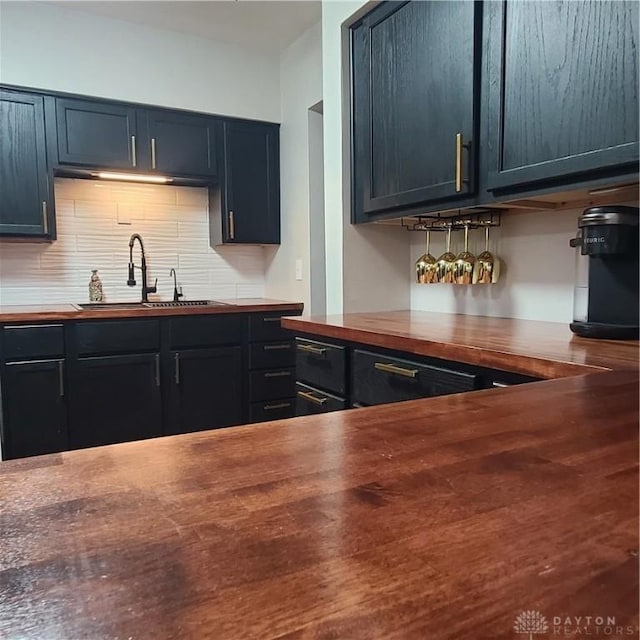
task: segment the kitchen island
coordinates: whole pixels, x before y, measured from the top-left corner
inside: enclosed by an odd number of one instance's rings
[[[456,318],[455,337],[443,335],[452,321],[409,315],[422,330],[401,338],[426,351],[457,348],[456,359],[482,358],[492,366],[497,354],[508,354],[520,371],[547,361],[550,380],[522,385],[83,450],[0,463],[1,518],[0,638],[27,638],[513,638],[516,617],[523,611],[537,611],[548,620],[548,635],[584,635],[584,616],[605,617],[599,633],[591,620],[590,635],[637,637],[638,609],[638,401],[637,343],[575,342],[569,356],[556,345],[537,344],[518,321],[503,321],[518,340],[498,341],[495,322],[482,334],[478,319]],[[338,332],[335,320],[310,319],[306,332]],[[368,330],[370,340],[383,340],[382,314],[376,331]],[[344,317],[343,323],[357,325],[364,339],[363,319]],[[306,319],[284,321],[298,331]]]

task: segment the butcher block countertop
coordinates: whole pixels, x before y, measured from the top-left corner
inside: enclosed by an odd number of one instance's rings
[[[320,339],[329,338],[354,342],[477,365],[506,370],[542,378],[552,378],[611,369],[638,369],[639,342],[586,339],[573,335],[567,324],[416,311],[377,312],[315,317],[293,317],[283,319],[282,325],[298,333],[311,333]]]
[[[304,304],[260,298],[214,300],[211,305],[203,306],[168,307],[114,308],[97,310],[89,309],[83,309],[77,305],[70,304],[20,305],[0,305],[0,323],[15,322],[38,322],[51,321],[124,318],[187,315],[218,314],[244,312],[295,311],[302,311]]]
[[[380,314],[376,332],[363,325],[375,322],[375,315],[285,323],[298,331],[351,340],[367,335],[371,345],[396,322],[395,334],[385,346],[446,357],[468,361],[474,349],[492,364],[497,354],[526,359],[571,365],[559,378],[529,384],[96,448],[0,463],[0,638],[129,639],[360,639],[497,640],[530,637],[515,631],[544,615],[548,633],[532,633],[535,638],[581,636],[638,637],[638,393],[637,344],[602,343],[562,345],[559,329],[535,336],[513,320],[509,340],[495,331],[508,325],[488,321],[484,334],[480,319],[436,319],[407,314]]]

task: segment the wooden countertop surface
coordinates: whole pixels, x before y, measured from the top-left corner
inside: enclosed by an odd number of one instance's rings
[[[283,326],[299,333],[309,333],[320,337],[359,342],[370,345],[521,373],[544,378],[554,378],[607,369],[638,369],[640,342],[585,339],[574,335],[566,324],[415,311],[378,312],[316,317],[291,317],[283,320]]]
[[[599,635],[614,638],[638,637],[638,371],[626,349],[611,343],[616,357],[608,359],[600,347],[579,346],[573,373],[590,373],[523,385],[97,448],[0,463],[0,638],[139,639],[361,639],[497,640],[515,638],[514,623],[521,611],[539,611],[549,621],[549,634],[536,637]],[[431,325],[430,344],[451,334],[446,349],[468,354],[476,341],[499,354],[506,348],[496,335],[483,337],[479,325],[465,337],[460,322],[448,327]],[[510,351],[540,360],[549,356],[561,363],[567,354],[544,342],[536,346],[520,323],[512,323]],[[615,618],[613,629],[585,622],[585,616]],[[417,341],[422,323],[413,317],[407,341]],[[364,316],[342,320],[365,333]],[[582,621],[556,626],[553,619],[578,616]],[[588,368],[613,366],[620,361],[621,371]],[[396,332],[408,330],[398,314]]]
[[[551,623],[552,617],[609,615],[624,629],[638,625],[638,373],[631,371],[572,377],[512,387],[118,445],[1,463],[0,637],[27,639],[290,639],[307,638],[364,639],[494,640],[514,638],[514,619],[524,610],[539,610]]]
[[[128,318],[166,316],[216,314],[248,312],[287,311],[285,310],[301,311],[304,304],[277,300],[258,298],[245,298],[243,299],[228,299],[218,300],[224,305],[218,305],[187,307],[120,309],[116,308],[101,310],[85,310],[73,304],[27,305],[0,305],[0,323],[15,322],[34,322],[97,319]]]

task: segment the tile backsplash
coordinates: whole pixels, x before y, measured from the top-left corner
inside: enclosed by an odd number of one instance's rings
[[[170,268],[175,267],[186,299],[213,299],[264,296],[264,248],[256,246],[232,246],[213,249],[209,246],[208,201],[206,189],[165,185],[132,184],[90,180],[57,178],[55,182],[57,241],[50,243],[0,242],[0,305],[81,302],[89,301],[88,285],[92,269],[99,269],[106,301],[140,300],[141,277],[137,271],[137,287],[126,286],[129,256],[128,241],[131,233],[139,233],[144,239],[150,285],[158,277],[158,294],[151,299],[172,299],[173,281],[169,276]],[[134,262],[140,264],[139,245],[135,243]]]

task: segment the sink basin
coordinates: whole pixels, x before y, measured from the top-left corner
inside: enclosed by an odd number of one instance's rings
[[[98,302],[81,304],[75,305],[83,310],[99,311],[103,310],[105,311],[123,309],[121,310],[131,310],[149,308],[177,308],[188,307],[211,306],[227,306],[226,303],[206,300],[183,300],[179,301],[162,301],[140,302]]]
[[[139,302],[93,302],[95,303],[78,304],[76,306],[83,310],[114,310],[121,309],[125,310],[132,309],[138,309],[145,308],[145,303]]]

